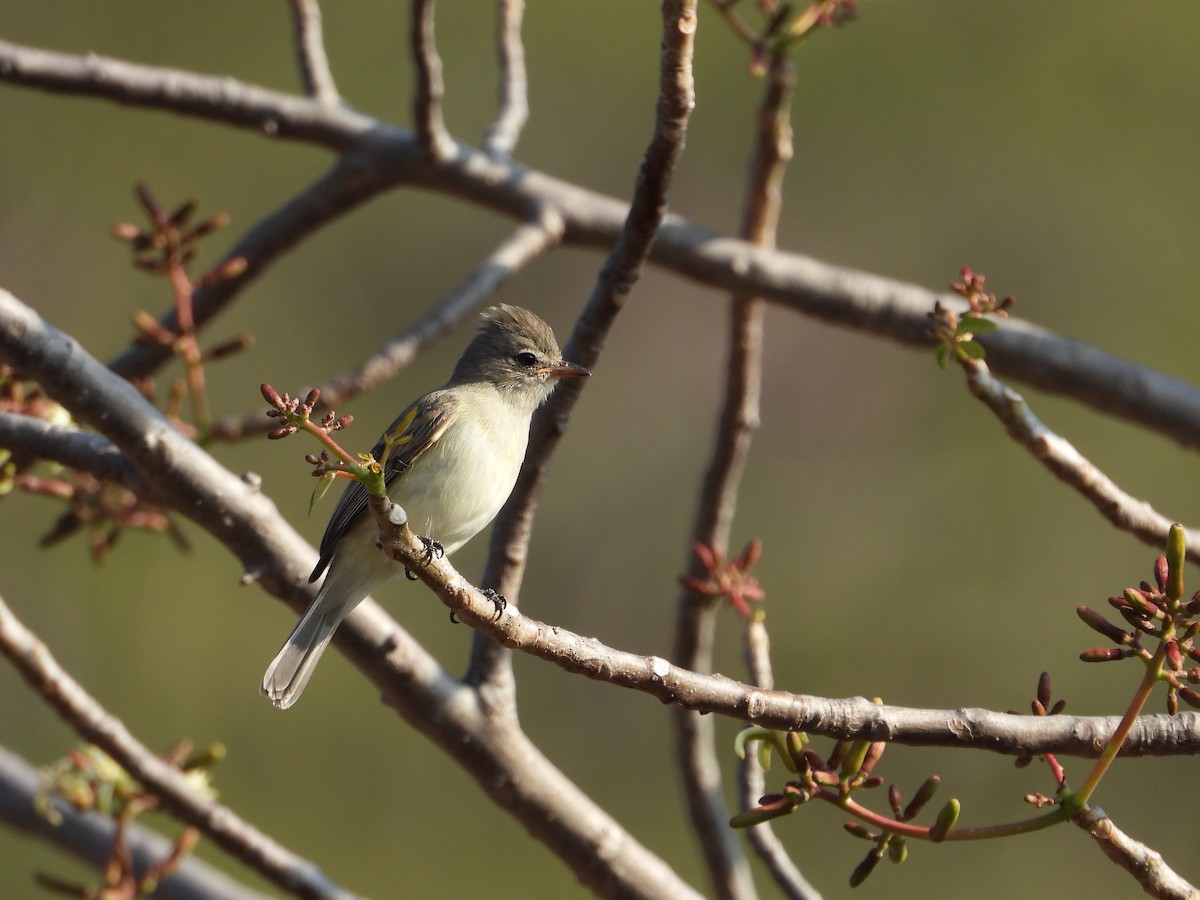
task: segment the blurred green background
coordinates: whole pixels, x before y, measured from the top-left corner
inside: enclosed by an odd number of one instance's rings
[[[1200,170],[1197,165],[1200,5],[1191,2],[971,3],[864,1],[862,21],[806,42],[797,54],[796,159],[788,178],[781,246],[931,287],[945,286],[965,263],[987,274],[992,290],[1017,294],[1019,315],[1188,380],[1200,379],[1194,287]],[[1117,532],[1027,455],[932,357],[775,310],[768,313],[764,421],[746,475],[734,543],[761,535],[767,551],[760,565],[779,686],[825,696],[880,695],[896,705],[1025,709],[1043,669],[1075,714],[1118,714],[1138,679],[1133,666],[1081,666],[1076,654],[1097,642],[1073,612],[1149,575],[1155,551]],[[351,889],[372,896],[464,897],[486,880],[489,897],[582,895],[570,873],[484,798],[469,778],[379,703],[374,688],[332,653],[297,709],[280,715],[256,695],[258,680],[296,616],[256,588],[238,588],[239,566],[212,539],[185,523],[195,548],[185,556],[154,536],[127,534],[105,565],[91,565],[83,541],[39,551],[35,541],[58,514],[49,503],[15,495],[0,505],[1,593],[76,677],[155,749],[185,737],[229,745],[216,779],[225,802]],[[552,467],[521,605],[530,613],[635,652],[666,654],[696,487],[708,452],[723,363],[724,295],[652,270],[637,285]],[[128,343],[133,310],[165,308],[165,284],[135,272],[107,229],[137,215],[131,185],[144,179],[167,205],[192,196],[235,219],[207,257],[327,170],[329,153],[184,118],[0,85],[0,284],[108,360]],[[327,229],[269,270],[207,333],[207,343],[248,330],[258,345],[208,371],[218,414],[258,408],[260,381],[293,390],[348,368],[453,287],[513,224],[461,202],[408,190],[387,195]],[[627,196],[653,123],[660,16],[652,2],[530,3],[526,26],[532,117],[516,156],[529,165],[614,195]],[[707,888],[679,801],[668,716],[656,702],[517,656],[523,724],[553,760],[694,885]],[[283,90],[297,90],[287,4],[43,0],[0,5],[0,36],[13,41],[231,76]],[[1140,896],[1079,830],[1070,827],[974,846],[915,846],[905,867],[883,866],[860,892],[864,896]],[[675,212],[727,232],[736,226],[759,83],[746,74],[747,53],[709,6],[702,6],[696,71],[698,101],[671,201]],[[1177,520],[1200,521],[1193,457],[1170,442],[1028,390],[1036,411],[1126,488]],[[343,97],[363,111],[407,125],[412,78],[403,5],[363,0],[324,6],[328,50]],[[1188,816],[1194,760],[1133,760],[1118,765],[1096,798],[1119,824],[1195,882],[1199,828]],[[972,826],[1027,816],[1022,794],[1053,789],[1044,767],[1016,771],[1006,757],[896,748],[886,755],[882,771],[908,791],[936,770]],[[492,3],[442,3],[437,12],[450,129],[475,144],[495,107]],[[537,262],[498,298],[533,307],[566,335],[602,256],[567,248]],[[305,517],[310,485],[300,446],[255,440],[213,451],[233,471],[255,470],[290,521],[317,541],[328,510]],[[867,846],[844,835],[841,816],[822,805],[781,822],[779,831],[812,882],[835,898]],[[0,665],[0,741],[41,764],[61,756],[76,737]],[[351,403],[365,447],[405,400],[442,382],[465,339],[466,325],[380,393]],[[454,671],[462,668],[470,639],[420,587],[397,583],[378,597]],[[33,897],[32,870],[79,876],[80,868],[25,838],[0,830],[0,897]],[[742,675],[735,621],[724,619],[718,668]],[[455,558],[465,575],[479,576],[486,539]],[[200,854],[252,879],[202,842]],[[726,747],[736,726],[716,723]],[[1067,762],[1076,784],[1087,767]]]

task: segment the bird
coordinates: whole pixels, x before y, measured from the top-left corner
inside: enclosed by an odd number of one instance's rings
[[[503,304],[488,308],[445,385],[411,402],[386,430],[372,452],[375,458],[384,462],[388,496],[406,512],[411,530],[448,555],[459,549],[491,522],[512,492],[525,455],[532,415],[563,378],[591,375],[586,367],[564,360],[551,327],[538,316],[522,307]],[[298,700],[339,624],[361,600],[404,569],[382,552],[364,485],[354,480],[344,491],[327,524],[310,584],[326,574],[317,595],[263,676],[261,691],[278,709],[288,709]]]

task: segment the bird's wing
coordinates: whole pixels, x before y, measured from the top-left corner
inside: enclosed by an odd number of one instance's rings
[[[455,401],[453,397],[441,391],[420,398],[408,406],[387,429],[371,451],[375,459],[382,460],[386,457],[385,480],[389,488],[395,479],[401,477],[419,457],[441,438],[449,424]],[[331,561],[337,543],[367,511],[368,495],[363,485],[355,479],[346,488],[333,512],[320,545],[320,558],[309,579],[312,583],[319,578]]]

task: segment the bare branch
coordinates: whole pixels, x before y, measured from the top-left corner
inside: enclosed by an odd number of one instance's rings
[[[390,340],[355,369],[337,376],[320,387],[320,408],[333,408],[362,393],[375,389],[407,368],[424,350],[492,297],[506,281],[544,253],[556,246],[561,236],[562,222],[552,213],[519,227],[470,273],[456,289],[436,303],[420,320]],[[211,436],[226,440],[235,440],[249,435],[266,433],[274,424],[258,410],[215,423]]]
[[[0,412],[0,446],[13,452],[19,457],[28,455],[40,459],[52,460],[70,468],[88,472],[103,480],[118,483],[141,495],[148,490],[138,471],[122,453],[108,440],[100,435],[22,415]]]
[[[59,798],[51,801],[61,821],[54,825],[35,811],[35,801],[43,786],[38,769],[7,749],[0,746],[0,819],[14,828],[70,853],[97,868],[102,868],[110,858],[116,828],[113,819],[93,812],[82,812]],[[164,900],[211,900],[214,896],[233,900],[268,900],[268,895],[248,888],[193,855],[187,855],[171,875],[157,886],[154,897]],[[134,871],[141,873],[170,856],[174,849],[172,843],[154,831],[135,822],[125,827],[124,837],[133,859]]]
[[[993,377],[985,363],[975,360],[966,365],[968,387],[1001,421],[1010,435],[1056,476],[1087,499],[1116,527],[1132,534],[1149,546],[1160,548],[1173,520],[1159,513],[1147,502],[1134,497],[1123,490],[1065,439],[1051,430],[1035,416],[1022,396]],[[1200,561],[1200,531],[1190,528],[1186,531],[1189,558]]]
[[[1024,716],[981,709],[927,710],[876,704],[864,698],[832,699],[757,688],[721,675],[692,672],[660,657],[640,655],[609,647],[596,639],[526,616],[511,602],[498,621],[492,599],[468,583],[445,559],[434,559],[426,565],[414,563],[413,574],[430,587],[458,617],[502,645],[550,661],[564,670],[651,695],[661,702],[704,713],[713,713],[779,731],[802,731],[839,739],[862,739],[918,746],[967,747],[1015,756],[1051,753],[1089,758],[1099,756],[1121,717]],[[1139,717],[1120,751],[1121,756],[1179,755],[1200,753],[1200,713],[1185,713]],[[414,538],[406,550],[414,560],[424,560],[424,545]]]
[[[764,301],[753,294],[736,294],[731,298],[729,355],[723,400],[710,458],[702,484],[691,537],[691,546],[701,545],[726,555],[742,476],[752,440],[760,419],[760,406]],[[700,837],[711,876],[723,897],[749,896],[748,871],[740,846],[727,824],[729,819],[715,750],[711,720],[683,710],[675,716],[677,749],[693,822]],[[782,203],[782,180],[793,150],[789,108],[795,79],[792,64],[784,53],[773,54],[763,99],[757,112],[757,130],[740,235],[755,246],[773,247]],[[685,588],[677,601],[674,659],[681,665],[699,671],[711,670],[717,611],[711,599]],[[687,577],[698,580],[706,575],[697,554],[689,552],[685,568]]]
[[[0,80],[61,93],[103,97],[123,104],[155,108],[255,130],[266,136],[301,140],[344,151],[366,132],[380,126],[377,121],[342,107],[250,85],[229,77],[203,75],[177,70],[139,65],[92,54],[74,56],[0,41]]]
[[[529,114],[524,48],[521,33],[525,5],[523,0],[498,0],[497,39],[500,78],[499,89],[499,109],[496,118],[484,133],[482,144],[483,152],[494,158],[505,159],[512,155]]]
[[[22,624],[0,597],[0,649],[24,678],[80,735],[115,759],[132,777],[156,795],[166,808],[187,824],[194,825],[226,851],[274,883],[297,896],[333,900],[350,900],[354,895],[332,883],[314,864],[297,856],[237,816],[230,808],[217,804],[195,789],[182,771],[158,757],[135,738],[119,719],[107,712],[57,663],[46,646]]]
[[[564,220],[564,244],[611,248],[630,210],[624,203],[504,160],[492,159],[459,143],[452,160],[432,166],[412,134],[350,110],[221,78],[88,56],[53,53],[0,41],[0,80],[70,94],[103,96],[126,105],[158,108],[340,149],[357,148],[329,177],[328,193],[354,199],[298,229],[286,227],[284,247],[270,247],[268,219],[254,229],[261,256],[234,250],[260,268],[336,214],[393,186],[408,185],[458,196],[524,222],[534,209],[555,209]],[[658,233],[648,260],[707,287],[762,296],[768,301],[827,322],[915,346],[930,346],[925,315],[937,300],[959,309],[960,298],[857,270],[830,265],[805,256],[762,249],[668,215]],[[1003,329],[982,337],[993,370],[1155,431],[1190,447],[1200,447],[1200,392],[1192,385],[1011,317]],[[246,279],[233,279],[218,290],[198,293],[195,311],[197,325],[205,323],[245,285]],[[121,372],[146,375],[169,358],[162,349],[146,345],[118,359]]]
[[[325,104],[336,104],[341,101],[331,72],[324,45],[321,11],[318,0],[291,0],[297,54],[301,79],[308,97]]]
[[[1073,822],[1089,834],[1108,857],[1132,875],[1146,893],[1153,897],[1174,900],[1196,900],[1200,895],[1200,890],[1189,883],[1169,867],[1158,852],[1125,834],[1098,808],[1088,808],[1072,818]]]
[[[413,57],[417,73],[417,85],[414,100],[414,117],[419,144],[431,160],[444,161],[453,156],[455,149],[454,142],[445,126],[441,104],[444,93],[441,61],[436,49],[434,19],[434,0],[413,0],[411,11],[411,36]]]

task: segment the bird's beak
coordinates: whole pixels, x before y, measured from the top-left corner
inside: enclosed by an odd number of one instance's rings
[[[586,368],[580,365],[562,360],[561,359],[558,363],[535,370],[535,374],[551,378],[582,376],[590,376],[591,372]]]

